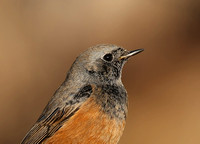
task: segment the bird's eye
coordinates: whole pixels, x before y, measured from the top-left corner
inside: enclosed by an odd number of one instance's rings
[[[106,61],[110,62],[111,60],[112,62],[113,56],[113,55],[109,53],[109,54],[104,55],[103,59]]]

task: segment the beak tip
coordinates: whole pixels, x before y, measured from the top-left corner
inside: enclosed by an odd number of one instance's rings
[[[129,55],[130,53],[131,55],[131,56],[135,55],[145,50],[143,49],[135,49],[137,50],[130,51]]]
[[[145,50],[143,49],[137,49],[132,51],[131,51],[126,55],[120,57],[120,59],[128,59],[128,58],[137,54]]]

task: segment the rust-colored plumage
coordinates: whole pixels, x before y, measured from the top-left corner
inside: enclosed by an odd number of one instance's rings
[[[60,144],[64,143],[91,144],[116,144],[122,134],[125,124],[125,120],[121,121],[116,120],[114,119],[110,119],[107,114],[106,114],[101,110],[101,106],[97,105],[94,99],[95,98],[89,98],[87,102],[81,106],[80,110],[71,117],[68,122],[63,125],[54,135],[54,136],[50,138],[46,141],[46,144],[54,144],[52,143]]]

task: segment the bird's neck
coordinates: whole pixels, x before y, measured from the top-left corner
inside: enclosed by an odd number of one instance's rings
[[[127,100],[128,102],[127,94],[125,88],[121,85],[114,84],[110,85],[105,84],[103,85],[97,85],[97,94],[94,95],[97,96],[96,101],[96,102],[102,106],[102,110],[106,113],[112,118],[116,118],[122,120],[126,119],[127,109]]]

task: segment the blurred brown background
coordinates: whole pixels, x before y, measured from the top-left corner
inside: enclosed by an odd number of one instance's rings
[[[88,47],[98,44],[105,43],[110,43],[119,45],[129,50],[140,48],[144,48],[145,51],[131,59],[126,65],[123,72],[123,82],[127,89],[129,96],[129,114],[125,131],[120,141],[120,144],[200,144],[200,2],[196,0],[127,0],[86,0],[82,1],[58,0],[0,0],[0,144],[12,144],[19,143],[36,120],[52,95],[62,82],[70,66],[77,56]]]

